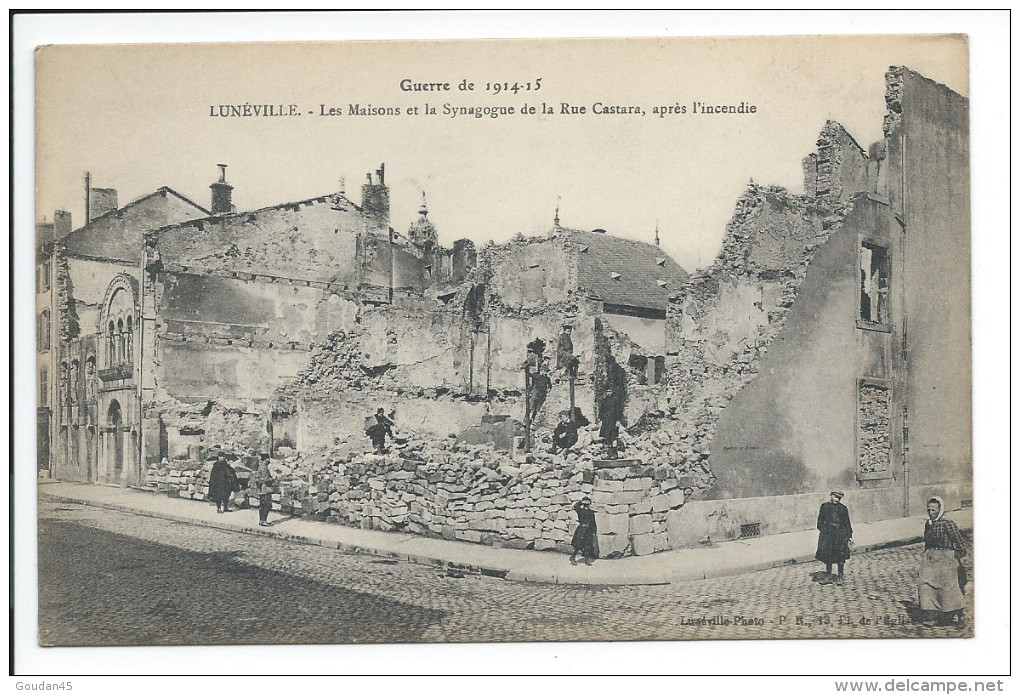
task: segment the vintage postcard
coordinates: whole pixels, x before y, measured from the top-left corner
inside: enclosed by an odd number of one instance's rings
[[[962,35],[43,46],[36,52],[36,301],[39,643],[52,646],[401,643],[968,637],[975,635],[972,513],[970,116],[967,36]]]

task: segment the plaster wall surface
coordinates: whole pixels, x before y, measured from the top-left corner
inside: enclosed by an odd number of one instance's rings
[[[567,301],[576,278],[576,263],[571,252],[567,251],[560,239],[553,238],[520,245],[493,267],[493,284],[505,305],[516,307],[531,308]]]
[[[181,267],[215,271],[230,271],[256,273],[278,277],[353,285],[358,280],[356,247],[358,235],[366,232],[366,218],[354,204],[342,196],[332,195],[258,210],[202,219],[164,228],[155,233],[153,242],[164,266],[175,269]],[[381,243],[388,243],[383,235]]]
[[[971,406],[970,262],[969,101],[947,88],[903,67],[887,74],[887,101],[892,105],[886,123],[889,158],[889,192],[893,210],[903,218],[905,245],[903,280],[907,287],[906,322],[911,475],[919,482],[969,480],[971,473]]]
[[[768,494],[785,494],[844,487],[854,482],[854,411],[856,400],[855,318],[858,298],[855,274],[857,236],[846,228],[833,234],[816,252],[783,328],[760,362],[758,377],[738,393],[720,415],[710,463],[717,480],[710,494],[714,498],[752,497]]]
[[[128,262],[137,265],[141,258],[143,245],[143,235],[150,230],[187,220],[206,216],[208,212],[165,187],[151,194],[92,220],[89,224],[73,232],[66,237],[63,244],[68,254]]]

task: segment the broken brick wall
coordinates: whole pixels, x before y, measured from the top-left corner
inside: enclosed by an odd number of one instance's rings
[[[358,277],[356,237],[366,232],[366,218],[354,204],[339,194],[257,210],[191,221],[161,229],[150,241],[164,267],[170,270],[194,270],[251,273],[353,286]]]
[[[149,459],[163,455],[184,456],[192,445],[263,448],[268,438],[266,424],[271,418],[279,386],[293,380],[309,362],[312,349],[331,332],[355,328],[359,309],[353,301],[325,289],[321,282],[313,285],[270,276],[227,277],[223,271],[215,274],[176,272],[146,273],[146,304],[150,339],[147,343],[146,380],[151,387],[146,394],[146,455]],[[166,438],[162,449],[152,445],[156,437]]]
[[[693,466],[701,472],[699,494],[714,497],[751,496],[790,493],[810,475],[799,448],[787,453],[788,444],[780,430],[787,411],[758,402],[738,417],[730,414],[739,396],[753,403],[755,398],[743,395],[767,370],[765,366],[791,310],[800,300],[805,275],[841,220],[841,209],[834,210],[828,201],[793,195],[784,189],[751,184],[738,201],[718,258],[712,266],[693,275],[669,304],[667,336],[667,383],[668,413],[658,426],[670,435],[671,445],[665,455]],[[777,469],[775,461],[756,462],[747,458],[773,439],[787,466]],[[846,337],[852,338],[853,316],[847,308]],[[740,439],[742,429],[753,443],[731,441],[727,438]],[[852,282],[855,260],[844,271]],[[854,302],[855,295],[851,285],[847,301]],[[734,419],[734,426],[723,425],[724,418]],[[771,398],[772,386],[761,390]],[[758,474],[763,480],[745,480]]]
[[[877,180],[869,176],[870,159],[867,153],[839,123],[832,121],[827,121],[821,132],[817,141],[817,151],[808,155],[803,161],[805,195],[809,197],[823,197],[835,202],[844,202],[859,192],[871,192],[876,190]]]
[[[532,309],[545,306],[562,304],[571,300],[576,286],[576,260],[573,252],[568,250],[561,238],[529,238],[519,237],[506,244],[484,247],[481,261],[492,269],[491,285],[505,306],[517,309]]]

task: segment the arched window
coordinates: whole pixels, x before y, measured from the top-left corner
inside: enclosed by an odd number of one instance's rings
[[[58,387],[58,400],[61,407],[61,420],[66,419],[67,414],[66,407],[69,403],[69,366],[66,361],[62,361],[60,365],[60,379]]]
[[[117,355],[116,364],[124,364],[124,324],[123,319],[117,319]]]
[[[96,359],[94,355],[89,355],[86,360],[86,368],[84,380],[85,394],[86,400],[90,402],[94,400],[95,396]]]
[[[125,343],[126,347],[124,361],[128,363],[133,363],[133,326],[132,317],[129,315],[126,320],[126,339]]]
[[[107,346],[107,365],[110,367],[114,366],[116,359],[116,329],[114,321],[111,320],[108,325]]]
[[[39,317],[37,343],[39,352],[50,350],[51,346],[50,337],[51,332],[50,317],[50,311],[47,309],[42,311]]]
[[[78,388],[80,368],[80,361],[77,359],[73,359],[71,363],[68,387],[68,392],[69,400],[72,404],[76,404],[78,401]]]

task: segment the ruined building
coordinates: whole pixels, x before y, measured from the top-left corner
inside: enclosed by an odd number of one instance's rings
[[[834,486],[843,489],[855,520],[868,521],[920,512],[930,494],[941,494],[952,509],[969,503],[971,474],[968,103],[963,96],[904,67],[887,72],[884,138],[864,149],[838,123],[828,122],[819,136],[817,152],[804,159],[805,194],[751,184],[738,202],[720,254],[712,266],[696,274],[669,303],[668,371],[670,410],[683,414],[663,427],[684,429],[714,478],[703,499],[684,508],[688,540],[812,528],[819,500]]]
[[[225,175],[213,185],[211,213],[167,188],[99,216],[72,233],[65,217],[39,251],[48,269],[40,282],[40,424],[50,432],[49,468],[59,478],[127,483],[142,482],[200,500],[202,449],[217,445],[236,452],[269,451],[285,470],[277,506],[359,525],[534,549],[564,548],[569,539],[569,501],[591,494],[606,554],[649,553],[706,541],[812,528],[819,503],[834,486],[843,489],[855,520],[868,521],[918,512],[932,493],[958,508],[970,500],[970,409],[968,100],[904,67],[888,72],[884,138],[864,149],[838,122],[825,123],[815,152],[804,159],[804,193],[751,183],[740,197],[715,263],[690,275],[653,245],[561,225],[558,212],[548,235],[476,247],[465,239],[443,249],[423,195],[419,216],[402,235],[392,227],[384,167],[368,177],[357,205],[341,192],[248,212],[234,212]],[[390,412],[403,439],[388,456],[369,455],[364,418],[380,407]],[[589,422],[571,451],[551,451],[550,433],[571,405]],[[598,438],[619,428],[619,442],[609,451]]]
[[[265,432],[271,408],[264,405],[287,379],[296,375],[319,340],[351,317],[350,307],[386,305],[459,283],[474,262],[474,246],[462,240],[450,251],[431,244],[413,244],[389,226],[389,194],[382,167],[363,186],[360,207],[340,193],[238,214],[231,202],[232,191],[222,164],[220,179],[212,184],[211,211],[166,187],[118,209],[115,190],[87,188],[87,224],[71,232],[69,215],[59,212],[53,225],[41,225],[38,251],[39,465],[60,479],[136,484],[142,481],[142,463],[217,438],[209,423],[220,423],[223,436],[258,411],[258,428]]]

